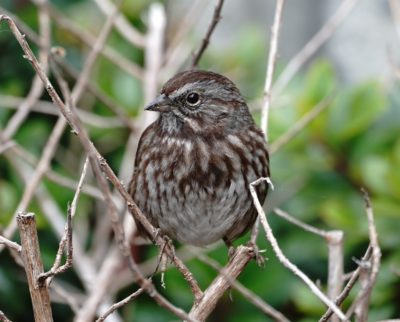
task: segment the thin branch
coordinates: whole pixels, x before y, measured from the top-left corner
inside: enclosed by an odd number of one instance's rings
[[[204,321],[214,309],[218,301],[227,289],[231,286],[233,282],[243,270],[247,264],[254,256],[254,248],[240,245],[236,250],[234,254],[230,259],[228,263],[210,285],[204,292],[203,296],[197,304],[196,302],[190,311],[189,316],[200,321]]]
[[[17,243],[10,240],[0,235],[0,244],[2,244],[9,248],[14,250],[18,253],[21,253],[21,246]]]
[[[296,122],[290,129],[273,142],[271,144],[268,151],[272,154],[276,153],[280,149],[294,138],[312,121],[319,115],[328,107],[330,106],[334,96],[329,96],[325,98],[316,105]]]
[[[368,223],[369,236],[372,252],[370,261],[366,262],[361,262],[361,264],[365,264],[364,270],[365,274],[365,283],[362,287],[357,297],[346,314],[349,318],[354,310],[356,317],[356,321],[367,321],[369,300],[378,275],[380,264],[381,255],[376,228],[374,221],[374,216],[370,198],[366,190],[362,187],[361,191],[363,195]]]
[[[7,318],[5,314],[1,311],[0,312],[0,321],[5,322],[13,322]]]
[[[221,12],[224,1],[225,0],[218,0],[218,4],[216,5],[212,19],[205,36],[202,41],[202,43],[200,47],[196,53],[194,54],[192,64],[192,68],[195,68],[198,64],[200,59],[207,47],[210,41],[211,36],[221,18]]]
[[[44,283],[38,283],[38,276],[43,273],[43,265],[40,254],[40,251],[36,228],[35,217],[33,213],[19,213],[17,217],[17,221],[21,239],[22,252],[22,256],[28,281],[34,314],[35,322],[51,322],[53,321],[49,295],[47,285]]]
[[[15,231],[17,227],[16,221],[16,217],[19,212],[26,210],[33,196],[35,190],[44,174],[47,170],[53,157],[59,141],[63,132],[65,128],[66,123],[65,118],[59,117],[56,124],[53,129],[44,148],[40,159],[35,170],[30,179],[28,184],[25,187],[23,195],[20,201],[14,214],[11,222],[7,228],[4,232],[4,236],[7,238],[11,237]]]
[[[120,34],[122,36],[133,45],[139,47],[144,47],[145,43],[145,38],[143,34],[142,34],[136,29],[134,27],[124,15],[120,12],[114,22],[116,29]],[[115,6],[111,1],[107,0],[94,0],[95,2],[103,13],[108,16],[114,10]]]
[[[277,80],[273,88],[272,95],[275,97],[279,96],[284,89],[300,69],[316,52],[333,34],[339,26],[345,19],[359,0],[343,0],[338,9],[326,23],[290,61]]]
[[[73,256],[72,235],[72,221],[75,215],[76,211],[77,204],[83,184],[87,171],[89,160],[86,158],[82,171],[74,197],[70,207],[68,207],[67,220],[66,225],[64,229],[64,233],[60,241],[55,261],[53,265],[50,270],[40,275],[39,278],[40,282],[46,281],[48,285],[50,284],[52,279],[55,275],[60,274],[72,267]],[[67,257],[64,265],[61,265],[61,261],[64,248],[66,248],[66,253]]]
[[[344,288],[339,296],[336,298],[335,303],[339,307],[344,301],[347,298],[358,279],[360,274],[361,269],[360,266],[352,273],[352,275]],[[319,322],[326,322],[329,320],[333,313],[333,311],[329,308],[325,313],[320,319]],[[371,256],[372,250],[371,246],[370,246],[360,261],[360,262],[364,262],[368,260]]]
[[[298,267],[289,261],[289,260],[283,253],[279,246],[277,241],[267,220],[266,216],[262,207],[259,201],[254,187],[263,181],[270,182],[270,178],[261,178],[249,184],[250,191],[262,225],[265,231],[266,238],[270,243],[276,255],[281,263],[287,268],[296,276],[300,278],[320,300],[333,310],[342,321],[347,321],[347,319],[343,312],[323,293],[320,290],[310,279],[307,275],[302,272]]]
[[[306,231],[322,237],[327,241],[328,247],[328,295],[331,300],[335,300],[342,290],[343,280],[343,262],[344,258],[343,253],[343,232],[338,230],[327,231],[316,228],[301,221],[280,209],[274,208],[273,210],[275,214]],[[331,322],[337,321],[337,316],[333,317]]]
[[[31,108],[43,93],[43,85],[39,77],[35,74],[29,93],[19,107],[16,113],[10,119],[5,127],[1,137],[0,136],[0,141],[6,141],[12,138],[24,121],[28,115]],[[39,4],[38,16],[39,22],[40,42],[44,45],[39,52],[39,61],[45,73],[47,73],[48,67],[48,53],[46,49],[50,46],[51,31],[50,20],[47,10],[43,10],[43,6],[46,0],[41,0]]]
[[[274,21],[271,30],[271,36],[270,40],[268,61],[267,66],[266,73],[266,77],[264,89],[264,95],[262,107],[261,124],[261,129],[264,133],[268,143],[268,127],[269,111],[271,103],[271,91],[277,54],[279,35],[279,31],[280,29],[282,12],[283,10],[284,0],[277,0],[276,5],[274,17]]]
[[[96,321],[97,322],[103,322],[108,316],[121,307],[124,306],[135,299],[145,291],[141,288],[135,292],[131,294],[127,297],[120,301],[116,303],[115,303],[100,316]]]
[[[251,303],[262,311],[265,315],[272,317],[275,321],[280,322],[289,322],[289,319],[287,318],[280,312],[275,309],[263,300],[263,299],[240,283],[240,282],[236,280],[232,282],[231,287],[239,292],[243,296]],[[205,263],[209,265],[221,273],[222,266],[219,263],[208,256],[198,252],[195,253],[196,257]]]
[[[322,237],[325,238],[329,237],[328,236],[329,232],[326,231],[307,224],[290,215],[286,212],[278,208],[274,208],[273,210],[275,214],[289,222],[301,228],[306,231]]]

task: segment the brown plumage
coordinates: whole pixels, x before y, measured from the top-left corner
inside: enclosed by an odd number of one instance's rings
[[[234,83],[222,75],[206,71],[191,70],[177,74],[164,85],[159,96],[145,109],[160,112],[159,118],[147,128],[141,136],[136,155],[134,172],[128,189],[134,200],[153,225],[171,238],[184,243],[201,246],[210,244],[222,238],[229,244],[247,231],[253,224],[257,215],[249,190],[249,184],[258,178],[269,176],[269,159],[263,133],[256,125],[243,98]],[[268,188],[265,182],[256,188],[260,202],[264,202]],[[138,224],[139,232],[143,229]]]

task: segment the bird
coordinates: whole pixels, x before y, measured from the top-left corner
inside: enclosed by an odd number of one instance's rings
[[[231,248],[234,241],[244,234],[252,227],[257,217],[257,212],[250,193],[249,184],[261,177],[270,177],[269,156],[264,134],[256,124],[242,95],[235,84],[225,76],[211,71],[193,69],[178,73],[166,82],[157,97],[145,107],[146,111],[159,112],[158,118],[144,130],[139,140],[134,163],[134,169],[128,190],[135,202],[153,226],[160,230],[161,234],[182,243],[197,246],[207,246],[221,239]],[[260,203],[265,201],[269,187],[265,181],[255,187]],[[147,236],[144,227],[137,221],[138,235]]]

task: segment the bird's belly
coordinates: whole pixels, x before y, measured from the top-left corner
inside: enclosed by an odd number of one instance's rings
[[[192,182],[180,191],[174,182],[166,183],[149,193],[149,198],[147,201],[147,211],[151,221],[165,233],[172,238],[181,242],[199,246],[206,245],[213,243],[224,237],[227,233],[235,225],[246,225],[248,218],[244,218],[252,204],[244,184],[244,182],[232,182],[224,187],[202,187]]]

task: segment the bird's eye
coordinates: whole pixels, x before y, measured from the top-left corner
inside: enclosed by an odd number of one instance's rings
[[[189,105],[194,106],[198,105],[200,102],[200,95],[198,93],[194,92],[190,92],[186,97],[186,101]]]

